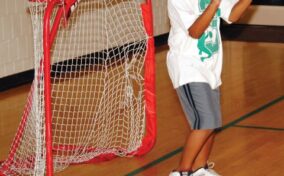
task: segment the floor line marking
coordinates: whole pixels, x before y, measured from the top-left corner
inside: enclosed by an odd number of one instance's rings
[[[283,100],[284,100],[284,95],[282,96],[278,97],[280,98],[275,99],[268,103],[262,106],[251,112],[246,114],[235,120],[222,127],[222,130],[224,130],[234,125],[235,125],[240,122],[260,112],[270,107]]]
[[[165,160],[166,160],[179,153],[183,150],[183,147],[181,147],[171,152],[166,154],[159,158],[141,167],[125,175],[128,176],[132,176],[137,174],[149,168],[150,168],[155,165]]]
[[[249,128],[254,129],[265,130],[280,131],[284,131],[284,128],[279,128],[269,127],[261,126],[247,125],[235,125],[232,127],[243,128]]]
[[[260,107],[252,111],[229,123],[223,126],[220,130],[221,131],[223,131],[229,128],[234,126],[238,123],[260,112],[274,105],[283,100],[284,100],[284,95],[283,95],[279,97]],[[139,168],[132,171],[125,175],[126,176],[133,176],[144,171],[145,170],[154,166],[181,152],[182,152],[183,148],[184,147],[179,147],[179,148],[167,154],[166,154],[159,158]]]

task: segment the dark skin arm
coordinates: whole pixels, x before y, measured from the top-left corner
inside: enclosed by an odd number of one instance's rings
[[[196,39],[200,38],[206,29],[207,29],[216,13],[220,4],[221,0],[211,0],[211,2],[202,14],[197,19],[191,26],[188,30],[189,35],[193,38],[197,38]]]
[[[251,3],[253,1],[251,0],[239,0],[235,5],[233,8],[231,13],[229,17],[229,21],[234,22],[236,22],[242,15],[247,9]]]
[[[221,1],[222,0],[211,0],[210,4],[208,6],[205,10],[202,15],[197,18],[197,19],[188,30],[188,34],[193,38],[197,39],[201,37],[205,30],[207,29],[215,15],[220,5]],[[250,4],[252,0],[239,0],[239,2],[235,4],[229,17],[229,21],[234,22],[238,20],[248,7]]]

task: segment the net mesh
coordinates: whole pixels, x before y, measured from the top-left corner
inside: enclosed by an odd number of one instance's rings
[[[64,16],[69,16],[67,24],[62,21],[51,49],[51,72],[52,118],[53,162],[55,171],[60,171],[72,163],[86,162],[100,155],[109,153],[121,156],[128,156],[134,153],[141,145],[145,130],[144,68],[148,37],[144,27],[139,0],[82,0],[71,14],[64,12]],[[45,175],[45,130],[43,60],[43,17],[48,3],[41,0],[33,0],[28,3],[32,19],[34,38],[35,76],[21,123],[12,146],[10,156],[2,165],[0,171],[5,175]],[[56,9],[50,21],[52,25],[56,17]],[[58,9],[64,6],[63,2],[55,7]]]

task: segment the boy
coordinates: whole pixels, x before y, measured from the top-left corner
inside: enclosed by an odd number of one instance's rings
[[[213,170],[208,168],[207,163],[212,147],[216,129],[221,127],[221,119],[219,89],[221,84],[222,56],[222,46],[219,28],[221,18],[230,23],[234,22],[239,19],[251,3],[251,0],[168,0],[168,10],[171,23],[171,29],[169,37],[169,45],[170,49],[167,58],[167,66],[170,77],[176,90],[187,119],[192,129],[186,141],[180,163],[177,169],[169,174],[172,176],[210,176],[219,175]]]

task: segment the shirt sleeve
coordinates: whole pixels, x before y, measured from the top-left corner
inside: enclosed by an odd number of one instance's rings
[[[169,4],[168,5],[170,17],[173,18],[170,20],[174,20],[177,23],[185,30],[187,31],[190,27],[195,21],[198,17],[198,15],[194,14],[194,10],[191,9],[189,4],[185,4],[189,2],[187,2],[184,0],[169,0]]]
[[[233,22],[229,21],[229,17],[231,13],[232,9],[234,6],[238,1],[239,0],[222,0],[220,5],[221,13],[221,18],[227,22],[227,23],[231,24]]]

